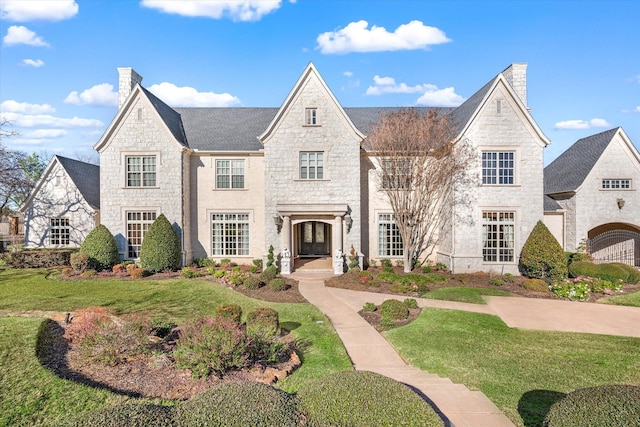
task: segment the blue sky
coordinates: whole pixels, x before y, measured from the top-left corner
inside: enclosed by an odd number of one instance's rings
[[[117,67],[132,67],[143,76],[143,84],[171,106],[218,106],[279,107],[307,64],[312,61],[343,106],[457,106],[513,62],[528,62],[528,104],[537,123],[553,143],[544,151],[546,165],[578,139],[621,125],[639,148],[640,144],[640,2],[633,0],[583,1],[379,1],[319,0],[275,1],[63,0],[0,0],[0,112],[21,134],[4,140],[6,146],[24,151],[87,157],[117,111]]]

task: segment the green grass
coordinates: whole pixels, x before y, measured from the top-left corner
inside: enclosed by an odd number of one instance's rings
[[[533,331],[508,328],[498,317],[488,315],[449,310],[425,309],[416,321],[403,327],[385,332],[384,335],[410,364],[485,393],[510,419],[520,426],[532,427],[540,424],[550,405],[565,393],[581,388],[614,383],[640,385],[640,361],[638,354],[640,339],[586,334]]]
[[[640,292],[636,292],[634,293],[625,295],[611,296],[605,297],[597,300],[598,303],[610,304],[619,305],[629,306],[640,307]]]
[[[484,296],[507,296],[511,295],[509,292],[495,289],[467,287],[446,287],[432,290],[422,295],[423,298],[471,303],[480,304],[487,304],[483,297]]]
[[[130,281],[117,279],[78,281],[48,280],[46,270],[5,270],[0,272],[0,312],[7,314],[33,310],[65,312],[88,306],[103,306],[118,314],[145,311],[156,317],[182,324],[214,313],[215,307],[224,304],[236,304],[241,306],[244,314],[257,307],[270,307],[278,311],[282,327],[289,329],[303,350],[301,367],[277,386],[292,393],[307,382],[334,372],[352,369],[350,360],[337,334],[325,316],[314,306],[308,303],[296,304],[271,303],[252,299],[213,282],[201,279],[183,279]],[[35,354],[36,335],[43,318],[0,317],[0,425],[38,425],[55,424],[61,417],[119,402],[123,399],[106,391],[99,391],[60,379],[40,365]]]

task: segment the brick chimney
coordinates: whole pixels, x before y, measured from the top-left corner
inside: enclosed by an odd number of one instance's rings
[[[527,106],[527,99],[526,76],[527,63],[514,63],[502,72],[503,75],[514,90],[525,106]]]
[[[122,68],[118,67],[119,79],[119,97],[118,108],[122,107],[122,106],[132,91],[136,84],[140,84],[143,78],[131,68]]]

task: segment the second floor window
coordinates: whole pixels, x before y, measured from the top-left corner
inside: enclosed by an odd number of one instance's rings
[[[306,108],[305,111],[305,125],[316,125],[318,124],[317,119],[317,109],[315,108]]]
[[[126,171],[127,175],[126,180],[127,187],[156,187],[156,156],[126,156]]]
[[[412,165],[411,160],[403,159],[395,159],[391,160],[383,160],[382,167],[382,185],[383,189],[389,189],[402,190],[411,189],[411,181]]]
[[[482,185],[510,185],[514,184],[514,170],[515,166],[514,157],[514,152],[482,152]]]
[[[323,152],[300,152],[300,179],[307,180],[320,180],[324,178],[324,169]]]
[[[216,160],[216,188],[221,189],[241,189],[245,188],[244,183],[244,160]]]
[[[631,180],[629,179],[603,179],[602,182],[602,189],[630,189],[631,187]]]

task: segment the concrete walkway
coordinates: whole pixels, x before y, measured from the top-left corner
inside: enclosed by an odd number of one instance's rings
[[[299,270],[291,276],[299,281],[299,290],[308,301],[316,306],[329,318],[341,339],[356,369],[375,372],[406,384],[412,388],[431,404],[445,422],[445,426],[464,427],[514,427],[513,423],[480,391],[470,391],[466,386],[454,383],[449,380],[408,365],[385,339],[357,313],[366,301],[378,303],[391,297],[389,295],[351,291],[324,287],[324,280],[333,276],[329,273]],[[472,308],[478,307],[471,304],[466,304]]]

